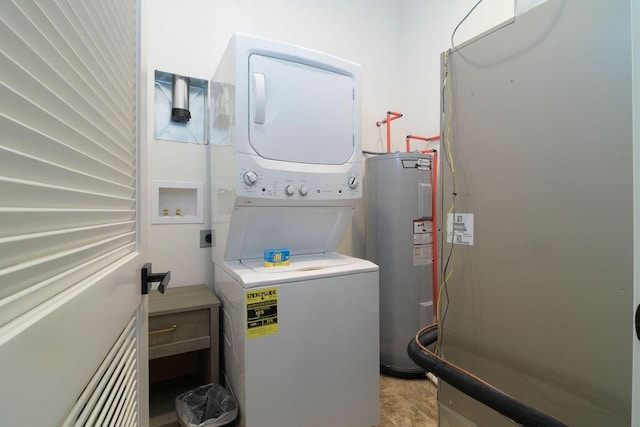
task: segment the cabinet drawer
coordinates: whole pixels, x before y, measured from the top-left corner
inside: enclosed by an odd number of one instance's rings
[[[149,358],[151,359],[192,351],[198,350],[210,347],[210,322],[208,309],[190,311],[154,316],[149,318]]]

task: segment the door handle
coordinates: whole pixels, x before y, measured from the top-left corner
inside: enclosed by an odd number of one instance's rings
[[[143,295],[148,294],[151,289],[153,282],[160,282],[158,288],[159,292],[164,294],[165,290],[168,286],[171,276],[170,270],[165,273],[152,273],[152,263],[145,263],[141,270],[141,277],[142,289],[141,291]]]
[[[254,106],[254,118],[253,120],[255,124],[265,124],[266,94],[266,90],[265,75],[260,73],[253,73]]]
[[[637,337],[640,341],[640,305],[638,305],[635,315],[635,328]]]

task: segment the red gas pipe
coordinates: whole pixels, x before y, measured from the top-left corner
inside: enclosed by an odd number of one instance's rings
[[[386,118],[381,121],[376,122],[376,126],[379,127],[383,124],[386,124],[387,134],[387,153],[390,153],[391,139],[390,122],[397,119],[401,118],[403,115],[400,113],[391,111],[387,111]]]
[[[430,137],[424,137],[412,135],[407,135],[406,140],[406,151],[410,153],[410,139],[422,140],[427,142],[432,141],[436,141],[440,139],[440,136],[438,135]]]

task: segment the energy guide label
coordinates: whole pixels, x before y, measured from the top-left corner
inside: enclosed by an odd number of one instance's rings
[[[246,292],[247,322],[247,338],[253,338],[275,334],[278,332],[278,292],[277,288],[263,288]]]

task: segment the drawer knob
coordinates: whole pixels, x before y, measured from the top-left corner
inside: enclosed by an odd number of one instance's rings
[[[175,324],[168,328],[151,331],[149,331],[148,335],[160,334],[165,333],[169,333],[174,332],[177,328],[177,324],[176,326]]]

